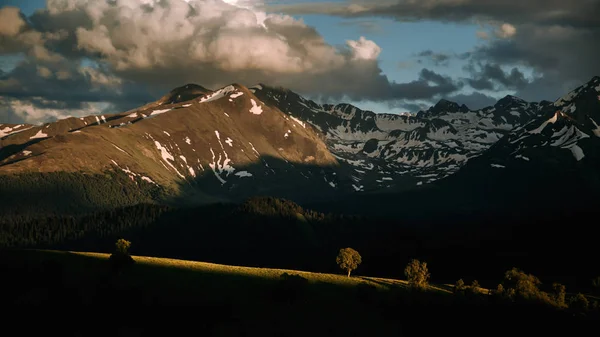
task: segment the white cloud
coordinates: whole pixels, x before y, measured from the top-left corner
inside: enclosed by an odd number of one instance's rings
[[[102,102],[84,103],[82,108],[74,109],[44,108],[35,105],[30,102],[0,96],[0,108],[3,112],[1,114],[3,120],[17,119],[29,124],[39,124],[53,120],[66,118],[72,116],[76,117],[89,115],[99,113],[108,107],[110,103]],[[58,104],[61,102],[53,101],[49,101],[39,97],[40,102],[47,105]]]
[[[503,23],[495,32],[495,33],[497,37],[507,39],[505,38],[510,38],[516,35],[517,31],[516,27],[508,23]]]
[[[255,10],[246,4],[239,7],[217,0],[191,0],[186,2],[179,0],[166,0],[163,6],[154,5],[152,10],[140,10],[141,1],[121,1],[119,7],[114,7],[104,1],[91,0],[82,8],[92,19],[94,24],[91,28],[78,27],[76,33],[79,48],[87,52],[101,54],[100,60],[108,63],[117,71],[132,71],[150,69],[157,67],[170,68],[189,67],[190,71],[211,69],[226,72],[238,72],[244,70],[282,73],[319,72],[333,67],[343,67],[348,60],[332,46],[325,43],[320,35],[302,22],[291,17],[265,13]],[[381,49],[373,42],[362,38],[358,41],[350,41],[349,45],[354,49],[353,58],[375,60]],[[122,24],[106,25],[111,22],[118,22]],[[237,5],[239,1],[229,1]]]
[[[362,35],[358,41],[347,40],[347,44],[351,47],[354,59],[367,60],[376,60],[380,54],[382,49],[374,42],[365,38]]]

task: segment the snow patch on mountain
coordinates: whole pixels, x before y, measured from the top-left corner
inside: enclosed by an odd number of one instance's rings
[[[595,121],[595,120],[590,117],[590,119],[594,125],[596,127],[591,131],[593,132],[595,136],[600,137],[600,127]]]
[[[225,156],[223,157],[220,152],[217,159],[216,155],[211,147],[210,151],[212,155],[212,161],[209,166],[218,180],[224,185],[227,181],[220,175],[224,173],[226,177],[236,170],[231,166],[231,161],[228,157],[227,153],[224,151]]]
[[[185,178],[175,167],[171,162],[171,161],[175,162],[175,160],[174,156],[170,153],[168,149],[161,144],[160,142],[156,141],[154,141],[156,148],[160,151],[163,161],[167,163],[177,174],[180,178]]]
[[[576,161],[579,161],[585,157],[585,155],[582,149],[582,148],[575,144],[569,147]]]
[[[242,178],[246,177],[250,177],[254,176],[250,173],[246,171],[240,171],[234,174],[234,175]]]
[[[49,135],[45,133],[41,130],[40,130],[33,136],[29,138],[32,139],[38,139],[47,138],[48,136]]]
[[[236,89],[234,86],[230,85],[204,96],[198,101],[201,103],[205,103],[214,101],[224,97],[235,91]]]
[[[145,118],[150,118],[151,116],[153,117],[167,112],[173,110],[171,109],[158,109],[160,110],[155,110],[147,117]]]
[[[291,116],[289,117],[304,128],[306,128],[306,124],[301,120],[293,116]]]
[[[251,99],[252,107],[250,110],[251,113],[257,115],[263,114],[262,113],[263,111],[262,106],[258,105],[254,99]]]
[[[32,126],[25,128],[21,128],[25,125],[21,124],[12,127],[6,126],[0,129],[0,138],[3,138],[9,135],[14,134],[31,129],[34,126]],[[3,125],[1,124],[0,124],[1,127]]]
[[[576,143],[580,140],[586,138],[590,136],[584,133],[576,127],[572,125],[573,126],[567,127],[565,126],[562,130],[554,134],[559,138],[553,141],[550,145],[555,146],[566,147]]]
[[[125,153],[126,154],[128,153],[122,149],[118,146],[114,144],[112,144],[115,148],[121,152]]]
[[[541,133],[548,124],[552,124],[556,122],[558,117],[558,112],[557,112],[549,119],[545,121],[537,128],[533,130],[529,131],[529,133],[533,134],[537,134]]]
[[[426,124],[422,121],[413,117],[404,116],[400,115],[384,114],[378,114],[375,121],[377,128],[384,132],[388,132],[396,130],[409,131],[416,129],[425,125]]]

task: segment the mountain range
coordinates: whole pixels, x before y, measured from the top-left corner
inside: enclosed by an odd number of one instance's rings
[[[349,199],[360,200],[434,189],[473,191],[472,196],[488,196],[492,184],[498,185],[497,198],[505,200],[507,191],[517,184],[557,185],[544,180],[561,176],[560,185],[571,186],[575,194],[580,187],[590,194],[599,181],[598,138],[600,134],[600,76],[594,78],[554,102],[533,103],[508,95],[492,106],[477,110],[445,100],[417,114],[379,114],[347,104],[319,104],[287,89],[260,84],[250,87],[234,84],[213,91],[192,83],[175,89],[156,101],[123,113],[68,118],[41,125],[0,124],[0,204],[15,211],[29,206],[51,211],[57,203],[71,203],[69,210],[107,208],[146,201],[185,204],[202,204],[218,202],[236,202],[253,195],[267,195],[287,198],[302,203],[329,203]]]

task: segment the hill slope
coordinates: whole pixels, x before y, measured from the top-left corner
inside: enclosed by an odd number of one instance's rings
[[[528,306],[504,305],[484,298],[452,296],[447,290],[438,288],[425,292],[409,292],[402,281],[364,277],[349,278],[339,275],[318,274],[286,270],[250,268],[208,264],[198,262],[142,257],[134,257],[135,264],[118,275],[110,274],[106,254],[58,252],[23,251],[4,254],[0,260],[0,267],[7,272],[1,292],[5,303],[17,307],[53,309],[57,302],[68,308],[78,308],[90,306],[111,307],[112,316],[100,325],[92,325],[97,318],[86,312],[84,317],[79,317],[82,313],[70,313],[74,319],[70,325],[60,325],[58,332],[64,335],[75,335],[94,327],[87,335],[103,335],[116,331],[128,335],[164,335],[166,328],[171,334],[193,330],[203,335],[220,336],[260,335],[265,336],[304,336],[325,331],[330,336],[414,336],[444,332],[459,332],[465,336],[477,336],[492,323],[494,330],[493,335],[505,335],[518,327],[518,331],[532,333],[556,332],[568,328],[569,332],[579,331],[581,320],[568,313],[533,305]],[[173,314],[174,305],[203,311],[193,321],[183,320],[156,309],[168,307]],[[154,309],[141,319],[130,312],[150,308]],[[56,324],[43,324],[44,332],[55,332]],[[40,324],[20,327],[29,333]],[[454,324],[465,317],[471,318],[469,324]],[[42,313],[45,318],[54,318],[52,310]],[[425,326],[416,323],[424,320],[437,322]],[[32,310],[29,315],[39,319]],[[7,320],[7,328],[13,320]]]
[[[75,174],[102,175],[109,171],[125,173],[132,181],[127,190],[143,185],[159,187],[174,196],[193,196],[196,203],[228,199],[239,200],[248,194],[257,193],[272,194],[291,193],[280,186],[304,186],[309,179],[310,190],[305,188],[306,194],[316,197],[332,191],[332,184],[327,180],[336,175],[337,161],[329,152],[325,144],[312,129],[303,127],[274,108],[265,105],[242,85],[231,85],[216,91],[207,93],[195,87],[191,90],[178,88],[151,106],[142,107],[136,111],[121,114],[70,118],[9,134],[0,140],[0,174],[6,178],[25,173],[52,173],[59,172]],[[201,95],[185,102],[178,101],[182,97],[188,98]],[[32,187],[25,186],[24,191]]]

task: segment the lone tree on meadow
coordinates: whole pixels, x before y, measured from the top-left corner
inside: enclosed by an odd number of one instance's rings
[[[129,253],[129,249],[131,245],[131,242],[124,239],[118,239],[115,244],[115,250],[110,256],[109,260],[114,271],[119,275],[123,269],[128,266],[133,264],[135,262]]]
[[[412,259],[406,267],[404,273],[407,278],[408,282],[411,287],[418,288],[425,288],[428,284],[430,276],[427,266],[427,262],[422,262],[416,259]]]
[[[118,239],[115,245],[115,252],[119,254],[128,255],[129,255],[129,249],[131,245],[131,242],[124,239]]]
[[[336,259],[337,264],[342,270],[347,271],[347,276],[350,277],[351,271],[355,270],[362,261],[360,254],[355,250],[351,248],[344,248],[340,249],[339,253]]]

